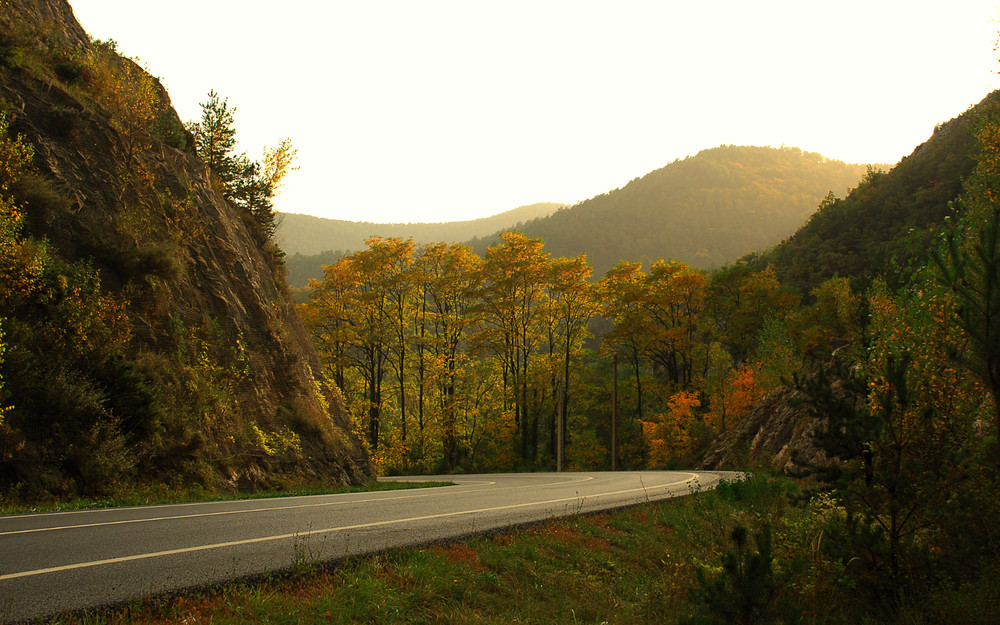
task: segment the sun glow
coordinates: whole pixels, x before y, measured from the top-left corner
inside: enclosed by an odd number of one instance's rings
[[[540,201],[575,202],[612,189],[672,161],[721,144],[789,145],[848,162],[894,163],[931,135],[935,125],[958,115],[996,87],[996,2],[981,0],[948,4],[852,1],[820,4],[787,1],[699,3],[627,2],[508,2],[501,5],[461,2],[285,3],[278,12],[270,1],[248,0],[238,3],[177,0],[168,12],[123,0],[69,0],[83,25],[95,37],[117,39],[124,54],[139,57],[166,85],[183,119],[194,119],[210,88],[235,103],[241,148],[253,153],[287,135],[299,150],[301,170],[290,176],[276,204],[280,210],[358,221],[437,221],[476,218]]]

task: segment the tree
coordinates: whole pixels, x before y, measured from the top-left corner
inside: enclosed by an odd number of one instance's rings
[[[536,347],[541,337],[539,306],[546,297],[545,287],[549,274],[549,255],[543,251],[543,242],[539,239],[531,239],[520,233],[508,232],[502,234],[500,243],[489,247],[482,268],[478,296],[483,328],[478,337],[478,342],[498,356],[502,364],[505,391],[511,390],[515,422],[520,438],[520,453],[523,460],[534,461],[537,450],[539,415],[529,413],[529,372]]]
[[[725,432],[733,423],[749,414],[762,395],[756,369],[746,364],[741,364],[734,368],[720,368],[716,373],[714,384],[706,384],[710,393],[710,416],[711,424],[717,433]]]
[[[853,291],[847,278],[830,278],[811,291],[810,295],[815,300],[811,307],[802,307],[791,316],[791,322],[798,340],[800,350],[808,357],[816,361],[824,361],[839,349],[860,342],[861,332],[861,301]]]
[[[601,314],[614,323],[614,328],[603,338],[602,349],[605,344],[610,345],[613,349],[623,352],[633,371],[636,388],[636,404],[633,417],[641,421],[644,417],[643,405],[642,364],[647,337],[643,304],[647,296],[646,274],[642,271],[640,263],[621,261],[606,273],[598,285],[597,290]]]
[[[326,267],[323,281],[311,281],[308,301],[300,306],[299,310],[305,324],[310,331],[327,371],[332,373],[333,381],[342,392],[347,392],[347,370],[351,363],[349,351],[355,342],[353,315],[354,311],[353,300],[356,288],[356,273],[350,259],[344,258]]]
[[[436,410],[441,423],[442,447],[446,466],[450,471],[458,466],[458,424],[461,399],[458,395],[459,386],[467,360],[460,351],[473,320],[474,295],[482,262],[468,246],[440,244],[425,246],[416,259],[416,268],[421,278],[423,292],[420,327],[420,339],[417,343],[420,379],[419,426],[423,432],[423,399],[425,375],[435,381],[437,401]],[[429,365],[426,372],[423,365],[429,358]],[[429,328],[431,337],[425,336]]]
[[[277,223],[272,201],[286,176],[298,168],[293,166],[298,152],[287,137],[265,151],[261,162],[250,160],[245,153],[236,156],[235,107],[229,107],[228,98],[220,100],[218,95],[213,90],[208,93],[208,101],[202,104],[202,121],[189,123],[188,128],[195,138],[195,146],[199,156],[208,166],[221,185],[224,197],[229,200],[252,216],[262,241],[271,241],[276,231]]]
[[[205,162],[221,184],[227,197],[231,197],[235,193],[234,183],[241,173],[239,159],[234,154],[236,143],[235,116],[236,108],[228,106],[228,98],[220,100],[219,96],[213,89],[208,92],[208,101],[200,105],[202,109],[202,117],[200,122],[190,122],[187,127],[194,137],[196,150],[200,158]]]
[[[710,278],[708,297],[706,305],[714,321],[718,339],[732,356],[735,366],[746,362],[757,345],[760,333],[769,319],[783,320],[799,301],[797,295],[782,288],[770,266],[760,271],[755,271],[748,264],[739,263],[714,271]]]
[[[957,486],[969,477],[972,457],[969,453],[981,390],[960,372],[948,355],[958,339],[949,295],[919,272],[914,283],[898,294],[892,296],[882,282],[876,282],[869,297],[869,342],[862,362],[850,362],[848,349],[836,354],[837,367],[827,367],[800,385],[814,414],[826,423],[816,440],[827,453],[844,461],[837,481],[849,508],[861,521],[849,527],[847,560],[860,554],[868,569],[868,590],[891,609],[897,609],[917,579],[913,569],[921,563],[921,536],[933,528],[946,533]]]
[[[414,307],[413,294],[415,290],[411,272],[413,261],[414,244],[412,239],[403,240],[398,238],[383,239],[374,237],[367,241],[368,249],[363,254],[374,259],[383,283],[379,286],[384,289],[387,319],[387,335],[385,340],[393,357],[391,364],[396,373],[400,416],[400,436],[403,447],[407,445],[407,371],[408,357],[411,350],[410,321],[411,311]]]
[[[678,262],[666,262],[661,260],[654,263],[646,280],[648,285],[647,298],[643,305],[647,317],[648,353],[650,359],[673,385],[685,388],[691,387],[695,380],[697,358],[701,345],[701,320],[705,302],[707,281],[705,274]]]
[[[251,215],[265,240],[271,240],[276,232],[278,225],[277,216],[274,210],[273,200],[287,175],[299,168],[293,166],[297,153],[290,140],[285,138],[272,147],[264,149],[262,162],[252,161],[244,155],[237,157],[238,167],[238,174],[233,182],[232,200]]]
[[[692,441],[691,432],[700,414],[699,410],[701,403],[696,392],[684,390],[672,394],[667,401],[667,410],[662,414],[657,414],[653,421],[643,422],[643,428],[650,446],[650,465],[655,468],[666,468],[671,461],[681,460],[690,449]]]
[[[288,174],[300,168],[294,165],[299,151],[293,145],[290,138],[284,138],[272,147],[264,149],[262,161],[262,175],[268,186],[272,195],[277,195],[282,184]]]
[[[125,158],[131,165],[140,152],[150,146],[153,128],[167,108],[161,89],[152,76],[132,60],[120,56],[114,41],[103,42],[97,41],[93,49],[89,60],[94,76],[94,81],[99,100],[108,111],[112,122],[121,134],[125,150]]]
[[[773,555],[771,524],[764,523],[760,532],[754,536],[758,551],[754,552],[749,549],[747,528],[737,525],[729,535],[736,548],[723,555],[721,571],[707,576],[704,568],[696,570],[698,585],[693,590],[692,596],[700,603],[701,611],[697,616],[680,620],[681,625],[754,625],[759,623],[780,622],[786,625],[792,625],[801,621],[801,611],[795,604],[777,595],[780,588],[803,563],[794,560],[788,571],[775,570],[775,564],[781,564]]]
[[[546,304],[550,321],[550,351],[559,348],[561,361],[561,384],[553,384],[553,394],[561,388],[562,398],[555,397],[554,410],[561,402],[564,414],[568,414],[570,392],[570,367],[573,354],[580,349],[580,344],[587,330],[587,325],[596,311],[596,305],[592,293],[593,289],[589,280],[592,270],[584,254],[574,258],[557,258],[552,260],[550,268],[551,274],[548,287],[548,298]],[[556,432],[558,419],[554,413],[551,440],[553,456],[559,435],[566,441],[566,422],[562,424],[563,432]]]

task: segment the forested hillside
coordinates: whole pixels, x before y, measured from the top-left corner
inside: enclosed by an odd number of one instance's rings
[[[280,252],[272,240],[274,221],[270,200],[277,178],[263,176],[267,167],[224,149],[211,151],[206,133],[233,136],[226,119],[224,102],[210,97],[202,122],[182,125],[161,85],[135,62],[121,55],[113,42],[90,41],[65,0],[10,0],[0,10],[0,499],[24,500],[109,495],[128,489],[216,491],[270,487],[302,481],[359,482],[370,477],[371,465],[353,430],[337,388],[325,384],[319,359],[289,299],[281,276]]]
[[[1000,93],[994,91],[977,106],[936,128],[931,138],[889,171],[877,170],[870,172],[846,198],[827,198],[809,221],[789,238],[755,260],[761,266],[772,264],[778,276],[806,292],[832,276],[852,276],[867,282],[880,275],[886,275],[895,285],[911,261],[927,260],[933,233],[940,230],[951,213],[949,203],[959,195],[964,180],[974,168],[975,128],[980,119],[1000,98]]]
[[[815,211],[821,200],[831,192],[840,198],[862,178],[867,166],[847,164],[797,149],[738,146],[720,146],[670,164],[633,181],[623,187],[523,225],[517,229],[530,237],[543,239],[550,253],[571,257],[585,252],[596,273],[602,274],[619,261],[626,260],[648,263],[658,258],[671,258],[699,268],[720,267],[751,251],[767,249],[794,232]],[[470,242],[479,253],[496,240],[496,236]]]

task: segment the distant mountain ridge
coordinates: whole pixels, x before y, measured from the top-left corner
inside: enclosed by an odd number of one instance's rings
[[[288,254],[315,255],[331,251],[356,252],[365,247],[365,240],[373,236],[394,237],[405,239],[412,238],[418,243],[447,242],[460,242],[489,235],[495,232],[514,227],[521,223],[547,216],[566,205],[556,203],[538,203],[516,208],[493,216],[472,220],[436,223],[399,223],[387,224],[330,219],[295,213],[282,213],[277,238],[282,248]]]
[[[556,256],[576,256],[585,252],[597,277],[621,260],[650,262],[659,258],[675,259],[703,269],[723,266],[752,251],[768,249],[792,233],[816,211],[821,201],[831,192],[841,197],[857,184],[870,166],[862,164],[848,164],[788,146],[780,148],[723,145],[671,163],[629,183],[623,187],[525,224],[517,229],[530,237],[543,239],[547,250]],[[471,242],[479,253],[497,239],[497,235]]]
[[[289,284],[303,288],[310,278],[322,278],[322,265],[334,262],[344,252],[360,250],[364,239],[374,234],[386,237],[412,238],[417,242],[467,242],[480,254],[506,230],[517,230],[544,241],[546,250],[557,256],[587,255],[597,277],[621,260],[649,262],[658,258],[672,258],[702,269],[727,264],[750,252],[767,250],[796,231],[816,210],[829,193],[843,197],[871,168],[864,164],[848,164],[798,149],[726,145],[708,149],[637,178],[622,187],[569,207],[553,204],[537,204],[476,221],[438,224],[368,224],[286,214],[278,236],[286,253]]]

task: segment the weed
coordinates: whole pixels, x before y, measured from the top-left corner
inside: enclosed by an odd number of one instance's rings
[[[302,580],[314,576],[317,571],[318,565],[318,559],[317,555],[309,546],[309,539],[310,535],[308,532],[303,536],[296,533],[293,539],[293,547],[294,553],[291,564],[290,571],[292,579],[297,580]]]

